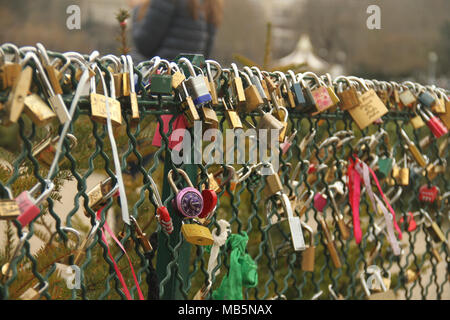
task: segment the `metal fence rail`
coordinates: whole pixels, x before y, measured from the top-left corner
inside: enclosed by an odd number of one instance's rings
[[[449,253],[447,243],[434,241],[419,209],[426,210],[443,231],[448,242],[448,207],[449,173],[445,165],[449,158],[447,134],[439,139],[432,138],[428,126],[414,130],[409,120],[416,115],[412,110],[388,103],[389,112],[381,122],[361,131],[347,112],[336,109],[313,115],[289,110],[288,135],[296,129],[297,133],[288,152],[280,157],[279,175],[288,195],[299,200],[294,212],[314,230],[312,243],[315,247],[314,272],[302,271],[303,253],[292,250],[289,228],[284,222],[269,224],[269,219],[284,218],[276,198],[265,198],[266,178],[255,174],[235,186],[228,182],[218,194],[217,210],[207,228],[220,230],[219,220],[224,219],[230,223],[232,234],[248,234],[247,252],[257,265],[258,285],[243,290],[243,299],[310,299],[316,296],[320,299],[331,299],[329,287],[346,299],[364,299],[366,295],[361,285],[360,272],[374,265],[380,267],[384,275],[390,272],[390,287],[397,295],[397,299],[450,299]],[[208,282],[209,248],[187,243],[181,232],[182,217],[173,210],[171,203],[175,196],[167,182],[168,171],[177,167],[184,169],[199,190],[208,179],[207,174],[217,171],[222,165],[176,165],[171,161],[168,137],[172,134],[172,124],[167,134],[162,131],[164,115],[173,115],[171,125],[180,113],[178,97],[150,96],[143,87],[141,70],[135,67],[140,121],[132,123],[129,99],[121,99],[123,124],[114,129],[120,156],[121,169],[126,175],[126,188],[129,212],[136,220],[151,241],[154,251],[144,253],[134,227],[124,224],[116,213],[120,210],[119,201],[111,196],[101,214],[100,225],[78,264],[81,271],[81,288],[69,290],[58,271],[56,263],[72,265],[77,254],[73,249],[72,235],[67,228],[79,230],[82,241],[96,223],[96,212],[89,207],[88,179],[98,172],[115,179],[113,159],[106,126],[92,120],[90,100],[85,96],[81,97],[70,124],[69,133],[78,138],[78,145],[72,148],[68,138],[64,141],[63,158],[54,179],[56,187],[43,205],[40,215],[24,229],[16,219],[1,222],[5,238],[0,257],[2,268],[0,295],[1,299],[17,299],[33,287],[47,299],[127,299],[113,264],[118,264],[133,299],[138,299],[138,291],[126,256],[112,240],[108,241],[109,249],[101,239],[107,213],[116,216],[115,231],[130,258],[141,290],[147,299],[192,299]],[[307,197],[320,192],[328,192],[337,181],[346,186],[348,161],[353,155],[369,163],[374,161],[373,154],[381,158],[394,158],[400,166],[407,153],[410,170],[409,186],[389,183],[390,176],[380,177],[381,186],[391,200],[402,232],[401,255],[394,255],[385,234],[374,232],[383,216],[373,211],[369,198],[363,193],[360,205],[363,236],[361,243],[356,245],[352,232],[345,241],[333,217],[337,212],[329,200],[323,211],[334,238],[341,265],[337,268],[328,249],[325,235],[320,226],[321,213]],[[17,148],[13,152],[3,149],[1,158],[11,165],[2,165],[0,187],[2,199],[8,199],[8,187],[15,198],[24,190],[28,190],[38,182],[44,182],[48,169],[31,151],[48,133],[48,127],[39,126],[22,116],[17,123]],[[165,206],[169,209],[174,225],[173,234],[167,234],[153,217],[157,207],[148,175],[157,182]],[[213,273],[213,286],[204,298],[209,299],[230,269],[230,247],[224,244],[219,251],[217,265]],[[443,166],[443,171],[420,168],[409,155],[402,138],[401,129],[405,130],[413,142],[435,167]],[[54,207],[66,180],[76,181],[72,202],[64,204],[68,213],[64,220]],[[353,227],[347,192],[341,196],[336,192],[336,204],[351,232]],[[432,204],[418,200],[419,190],[423,185],[438,186],[440,193]],[[219,130],[223,132],[228,126],[222,105],[216,109],[219,120]],[[350,132],[354,137],[345,139],[345,135],[321,148],[324,140],[344,131]],[[148,147],[158,125],[162,140],[162,147]],[[37,238],[48,241],[36,253],[32,253],[30,242]],[[409,212],[416,213],[417,227],[409,232]],[[62,98],[69,107],[74,93],[66,88]],[[257,122],[261,115],[256,113],[241,114],[241,118]],[[302,151],[300,145],[311,132],[317,132]],[[62,125],[54,120],[53,136],[62,131]],[[0,102],[6,103],[9,91],[1,91]],[[72,61],[67,70],[74,75],[78,67]],[[61,54],[48,52],[52,59],[63,58]],[[378,140],[360,139],[378,134]],[[247,170],[250,165],[235,165],[236,170],[243,167]],[[294,178],[293,172],[298,163],[300,168]],[[73,89],[77,86],[75,75],[72,79]],[[30,61],[26,63],[36,69],[35,63]],[[34,83],[39,86],[35,70]],[[110,249],[114,261],[107,255]],[[402,190],[396,202],[394,197]],[[76,213],[86,211],[86,216]],[[308,244],[308,234],[303,230]]]

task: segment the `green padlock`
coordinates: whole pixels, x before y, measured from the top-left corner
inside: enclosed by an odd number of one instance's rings
[[[389,176],[392,169],[393,164],[393,160],[390,158],[380,158],[378,161],[378,175],[379,175],[381,179],[385,178]]]
[[[172,75],[168,74],[153,74],[150,78],[151,83],[150,86],[150,93],[153,95],[172,95]]]

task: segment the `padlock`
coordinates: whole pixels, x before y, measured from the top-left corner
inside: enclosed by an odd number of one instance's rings
[[[427,167],[427,161],[422,155],[419,150],[410,139],[404,130],[405,129],[400,129],[401,134],[405,140],[407,144],[407,147],[413,157],[417,163],[417,164],[423,168]]]
[[[96,93],[95,80],[95,76],[90,79],[91,83],[91,91],[90,95],[91,111],[91,115],[92,119],[105,125],[107,121],[106,100],[108,100],[108,104],[110,112],[111,119],[111,123],[116,127],[122,125],[122,119],[120,102],[113,98],[110,98],[100,94]],[[112,82],[114,80],[111,78]],[[103,77],[101,74],[101,78]]]
[[[332,191],[328,188],[328,194],[331,201],[332,206],[333,210],[333,217],[339,229],[341,236],[342,240],[346,240],[350,238],[350,231],[346,223],[345,222],[344,217],[340,211],[335,200],[335,198]]]
[[[2,122],[3,125],[8,125],[12,123],[16,123],[21,115],[25,105],[25,99],[27,95],[31,85],[33,71],[31,67],[27,66],[20,74],[17,79],[16,83],[9,95],[7,101],[4,106],[5,111],[6,109],[7,118],[3,117]]]
[[[235,129],[243,129],[243,126],[239,116],[237,112],[232,107],[231,102],[230,100],[228,105],[222,97],[221,101],[225,109],[224,112],[230,128],[234,130]]]
[[[410,122],[414,128],[415,129],[419,129],[424,126],[425,126],[425,122],[423,120],[420,116],[416,114],[416,116],[412,117],[410,120]]]
[[[416,281],[419,277],[420,273],[415,271],[411,269],[409,269],[406,271],[405,278],[405,282],[408,284]]]
[[[13,269],[12,271],[11,266],[13,264],[15,259],[19,256],[22,249],[24,245],[27,240],[28,232],[22,232],[22,234],[17,245],[16,246],[12,254],[12,255],[7,263],[3,264],[0,270],[1,272],[1,280],[4,281],[4,279],[8,279],[12,277],[13,273]]]
[[[232,73],[230,78],[232,91],[234,97],[238,106],[245,105],[246,101],[242,79],[240,76],[240,73],[236,64],[235,63],[231,63]]]
[[[383,281],[379,272],[373,274],[370,276],[375,278],[369,278],[366,282],[365,275],[365,271],[362,271],[360,275],[361,283],[364,290],[366,294],[368,300],[396,300],[396,296],[394,292],[391,290],[387,290],[387,289],[384,285]],[[384,291],[373,294],[371,292],[368,284],[370,280],[372,280],[372,279],[376,280],[382,286],[383,290]],[[371,284],[372,287],[373,280]]]
[[[417,110],[419,114],[424,120],[426,124],[429,128],[430,130],[436,138],[439,138],[448,133],[448,130],[445,125],[441,122],[439,118],[433,115],[430,110],[424,109],[423,109],[418,105],[416,109]]]
[[[419,188],[419,200],[423,202],[426,202],[431,203],[435,202],[438,196],[439,192],[439,190],[437,186],[432,186],[424,185]]]
[[[357,90],[352,84],[348,78],[344,77],[339,77],[334,80],[338,83],[338,87],[337,94],[340,100],[341,101],[339,105],[342,110],[347,110],[352,109],[356,107],[360,104],[360,101],[359,96]],[[348,83],[347,84],[347,86],[344,90],[344,82]],[[344,80],[340,82],[337,81],[340,79]]]
[[[211,102],[213,107],[215,107],[219,105],[219,99],[216,84],[216,79],[219,79],[222,73],[222,69],[220,65],[217,61],[211,60],[206,60],[207,79],[209,84],[210,91],[212,100]],[[213,76],[211,68],[212,65],[214,65],[216,70],[216,72],[214,76]]]
[[[296,76],[292,70],[288,70],[287,72],[291,79],[290,88],[291,93],[292,91],[294,101],[295,109],[300,108],[304,108],[307,102],[305,97],[301,83],[298,81]]]
[[[264,101],[261,95],[261,90],[265,94],[260,81],[257,77],[251,74],[251,70],[247,67],[248,71],[251,75],[244,73],[240,73],[246,81],[246,87],[244,88],[245,102],[237,106],[241,108],[242,112],[250,113],[263,105]],[[257,88],[259,84],[260,89]]]
[[[201,113],[205,126],[205,130],[212,128],[217,129],[218,127],[219,121],[216,113],[213,109],[213,108],[206,105],[202,105],[204,106],[200,107]]]
[[[57,117],[55,112],[51,109],[39,95],[35,93],[32,93],[25,98],[24,102],[25,106],[24,111],[31,120],[38,126],[45,126],[55,118]]]
[[[447,239],[445,235],[437,223],[431,219],[430,215],[424,210],[420,208],[420,212],[424,215],[426,220],[428,223],[424,224],[427,231],[433,240],[433,241],[437,243],[441,243],[442,242],[447,243]]]
[[[37,52],[41,58],[42,64],[46,72],[49,81],[55,94],[58,95],[62,94],[63,92],[60,84],[59,79],[60,78],[59,73],[55,67],[50,62],[50,60],[46,51],[46,50],[42,44],[38,43],[37,42],[36,49],[37,47]]]
[[[40,143],[33,147],[32,152],[32,156],[36,158],[43,165],[50,168],[54,160],[56,153],[56,145],[58,144],[60,137],[56,136],[57,137],[49,137],[41,141]],[[70,148],[71,150],[77,146],[77,141],[76,137],[71,134],[66,134],[66,138],[68,138],[70,142]],[[58,163],[60,164],[67,159],[61,159]]]
[[[262,115],[256,127],[257,133],[259,136],[261,128],[262,129],[269,130],[277,130],[281,131],[284,127],[284,125],[277,119],[271,114],[273,109],[268,113],[264,112],[260,107],[256,110],[262,114]]]
[[[211,102],[212,98],[207,85],[204,78],[203,74],[199,75],[196,75],[195,71],[193,66],[189,60],[185,58],[180,58],[178,64],[184,63],[187,66],[191,76],[184,81],[187,90],[189,94],[192,98],[195,106],[198,108],[203,106]]]
[[[410,181],[410,170],[408,166],[406,152],[404,155],[403,161],[403,165],[399,170],[398,178],[396,178],[397,180],[397,184],[399,184],[401,186],[408,186]]]
[[[282,151],[282,155],[285,155],[292,145],[293,142],[296,137],[297,134],[297,130],[294,129],[293,133],[283,141],[280,145]]]
[[[287,106],[292,109],[296,109],[296,104],[293,91],[291,89],[292,86],[284,73],[278,71],[274,72],[279,76],[280,85],[279,86],[281,92],[281,96],[284,98],[287,103]]]
[[[302,271],[309,272],[314,272],[315,259],[315,255],[314,236],[313,229],[305,223],[301,222],[303,227],[309,235],[309,245],[302,254],[302,258],[301,267]]]
[[[137,238],[138,238],[142,248],[144,252],[144,254],[147,254],[149,252],[153,251],[153,249],[150,242],[145,233],[143,233],[136,219],[132,216],[130,216],[130,219],[134,226],[135,232],[136,230]]]
[[[156,217],[162,228],[170,235],[173,231],[173,223],[167,208],[164,206],[162,201],[156,184],[153,179],[150,175],[147,175],[148,178],[150,182],[150,186],[152,191],[152,198],[155,203],[157,207],[156,212]]]
[[[278,109],[278,116],[280,117],[279,119],[281,122],[283,126],[279,134],[279,142],[284,142],[286,135],[287,128],[288,124],[288,120],[289,116],[287,108],[283,107],[284,106],[279,106]]]
[[[187,242],[196,245],[204,246],[213,245],[214,241],[211,231],[207,227],[200,225],[196,223],[187,224],[183,221],[181,228],[182,233]]]
[[[14,57],[13,61],[6,61],[4,51],[0,47],[0,86],[2,90],[6,90],[8,88],[12,88],[15,86],[22,71],[22,68],[20,64],[20,52],[18,48],[14,45],[10,44],[5,44],[1,47],[7,47],[11,48],[14,52]]]
[[[139,121],[140,117],[136,91],[135,88],[135,80],[134,65],[131,55],[126,55],[128,70],[130,81],[130,90],[129,95],[131,110],[131,124],[136,125]],[[112,109],[111,104],[114,104],[113,108],[117,108],[117,103],[119,103],[115,98],[112,94],[111,97],[110,110]],[[114,78],[110,74],[112,83],[114,82]],[[111,84],[111,91],[114,86],[115,85]],[[171,83],[168,84],[171,86]],[[171,82],[171,78],[169,81]],[[171,95],[171,89],[170,92]]]
[[[20,215],[16,218],[23,227],[27,226],[31,222],[40,214],[41,210],[39,207],[50,195],[55,185],[49,180],[45,180],[45,189],[35,200],[34,196],[39,190],[41,186],[40,182],[37,184],[29,191],[24,191],[15,199],[18,205],[20,211]]]
[[[373,89],[369,89],[365,83],[361,79],[353,77],[349,77],[349,79],[353,79],[359,82],[361,86],[365,91],[359,96],[360,102],[358,106],[353,108],[348,111],[358,126],[361,131],[372,124],[386,114],[388,110],[384,104],[377,95]]]
[[[408,88],[404,87],[403,86],[403,90],[399,93],[399,98],[404,107],[412,108],[415,104],[417,102],[417,98],[416,97]]]
[[[303,74],[303,77],[308,76],[312,76],[315,82],[315,88],[311,88],[311,92],[314,99],[316,109],[319,113],[324,111],[336,105],[338,101],[337,97],[335,96],[334,91],[331,91],[331,88],[326,86],[319,78],[317,75],[311,72],[307,72]]]
[[[41,79],[45,92],[48,97],[48,101],[53,111],[57,114],[59,121],[63,124],[67,122],[67,121],[71,121],[71,117],[65,105],[65,103],[61,95],[54,92],[52,85],[48,79],[40,61],[34,52],[27,52],[27,53],[21,63],[24,66],[30,59],[34,61],[36,67],[39,74],[39,78]]]
[[[439,115],[446,114],[447,110],[446,103],[446,95],[442,92],[440,90],[436,90],[432,92],[432,93],[436,100],[436,102],[431,108],[432,112],[439,114]]]
[[[88,207],[92,209],[95,213],[96,212],[106,205],[108,200],[115,195],[118,189],[118,183],[114,184],[113,178],[109,177],[102,181],[89,191],[86,193],[89,199],[88,203]],[[83,213],[88,217],[89,217],[87,210]]]
[[[183,98],[180,92],[180,95],[182,103],[180,105],[181,110],[183,111],[186,117],[189,127],[193,127],[195,121],[200,121],[200,117],[198,113],[197,109],[192,99],[187,90],[184,82],[182,82],[181,86],[183,90],[184,94]]]
[[[262,99],[263,99],[264,103],[270,102],[271,100],[270,92],[268,87],[267,83],[263,74],[259,68],[255,66],[251,67],[251,68],[256,74],[257,76],[263,92],[259,92]],[[253,84],[258,88],[258,85],[254,83]]]
[[[218,199],[216,191],[212,188],[211,187],[209,182],[209,178],[206,188],[202,190],[203,208],[201,212],[198,216],[199,218],[204,219],[209,218],[212,214],[216,207],[217,203],[217,199]],[[214,177],[211,179],[215,181]]]
[[[418,101],[424,106],[428,108],[432,108],[437,102],[437,101],[436,97],[429,92],[428,92],[423,89],[422,89],[419,94],[417,98]]]
[[[33,287],[32,288],[28,288],[19,298],[21,300],[38,300],[41,296],[44,291],[47,290],[48,286],[48,282],[46,281],[45,280],[44,285],[41,289],[37,290],[40,284],[38,283]]]
[[[270,197],[274,195],[278,192],[283,191],[283,185],[279,176],[273,169],[273,168],[270,164],[269,166],[265,166],[268,167],[270,171],[271,169],[271,174],[267,175],[266,178],[266,187],[264,188],[264,192],[266,196],[266,197]]]
[[[189,178],[185,171],[177,168],[177,172],[183,177],[188,186],[183,189],[180,192],[173,181],[173,169],[169,171],[168,176],[168,180],[169,184],[176,195],[176,197],[173,201],[173,206],[177,209],[179,213],[188,218],[193,218],[198,216],[202,212],[204,204],[203,199],[201,194],[198,190],[193,187],[192,183]]]
[[[172,95],[172,91],[174,83],[173,82],[173,76],[171,73],[171,67],[168,63],[167,68],[165,73],[158,74],[154,73],[150,75],[150,94],[154,95],[167,96]],[[174,84],[179,86],[182,83],[178,81]],[[185,79],[184,75],[183,76]]]
[[[8,192],[8,199],[0,199],[0,220],[12,220],[18,217],[21,214],[18,204],[13,198],[12,194],[9,188],[5,188]]]
[[[327,204],[327,196],[321,193],[316,193],[314,196],[314,208],[318,211],[323,212],[324,209]]]
[[[326,245],[332,260],[333,264],[335,268],[341,268],[342,266],[337,249],[336,248],[333,236],[332,235],[328,228],[328,226],[324,218],[325,217],[319,217],[319,221],[320,225],[325,237],[324,240],[325,245]]]

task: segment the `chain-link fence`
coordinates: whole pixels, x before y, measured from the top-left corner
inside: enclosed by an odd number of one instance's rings
[[[172,200],[176,197],[168,182],[168,171],[177,168],[185,169],[196,189],[203,190],[213,174],[224,183],[218,190],[216,212],[205,224],[214,236],[221,234],[224,220],[230,224],[231,235],[242,235],[243,247],[257,267],[257,277],[230,284],[243,285],[243,299],[330,299],[335,298],[362,299],[366,296],[360,274],[378,265],[387,288],[395,292],[397,299],[449,299],[448,206],[449,173],[446,168],[448,136],[435,139],[426,125],[414,130],[410,120],[417,115],[413,110],[386,100],[389,113],[382,117],[382,121],[363,130],[359,129],[348,112],[335,108],[315,115],[290,109],[286,137],[297,131],[290,148],[279,154],[280,167],[278,173],[295,217],[300,217],[308,250],[294,251],[285,203],[277,196],[268,196],[266,186],[272,182],[249,163],[233,166],[236,173],[247,173],[245,179],[226,180],[231,168],[221,164],[203,165],[190,164],[176,165],[172,162],[169,140],[181,112],[178,96],[149,95],[141,68],[135,68],[140,121],[133,121],[129,97],[121,97],[122,125],[114,128],[130,216],[136,218],[136,223],[124,224],[120,215],[120,200],[104,184],[100,190],[101,205],[94,209],[92,187],[88,183],[97,173],[112,178],[113,186],[117,179],[107,126],[92,119],[91,100],[85,94],[79,100],[68,131],[79,142],[75,145],[66,137],[59,167],[52,177],[55,187],[43,203],[39,215],[25,227],[15,218],[1,221],[4,238],[0,260],[2,266],[1,299],[35,298],[58,299],[126,299],[143,297],[150,299],[211,299],[225,278],[232,279],[237,271],[233,243],[229,241],[218,247],[217,264],[210,270],[208,264],[215,247],[189,244],[180,229],[187,223],[173,207]],[[38,152],[35,146],[60,134],[63,126],[55,119],[50,125],[40,126],[23,115],[14,126],[3,127],[1,182],[2,199],[16,198],[23,190],[29,190],[37,183],[45,184],[49,168],[45,159],[53,159],[56,140]],[[399,255],[392,250],[382,209],[374,210],[367,192],[361,193],[360,212],[362,240],[356,245],[348,189],[348,165],[358,157],[373,169],[394,210],[402,235]],[[65,105],[70,107],[77,84],[78,65],[71,61],[61,81]],[[174,229],[170,236],[155,217],[158,206],[149,176],[155,181],[172,219]],[[69,290],[62,266],[79,266],[80,286]],[[422,168],[410,154],[402,129],[428,161]],[[32,92],[43,94],[46,89],[41,83],[35,62],[29,60],[25,65],[33,68]],[[224,106],[214,107],[218,117],[218,129],[223,132],[230,127]],[[241,119],[256,124],[263,116],[258,112],[240,113]],[[68,193],[70,200],[63,203],[64,214],[55,210],[62,193]],[[443,238],[436,237],[426,214],[443,230]],[[113,225],[111,232],[118,238],[124,250],[108,235],[107,221]],[[108,62],[97,62],[109,83]],[[224,81],[216,85],[227,95],[232,91],[223,90],[230,74],[223,73]],[[433,192],[433,185],[439,189],[435,199],[426,199],[424,192]],[[159,131],[162,147],[152,146],[152,138]],[[406,183],[401,181],[401,168],[408,168],[409,178]],[[1,104],[7,104],[9,89],[0,93]],[[30,243],[37,238],[43,245],[33,252]],[[64,55],[48,52],[52,59],[68,60]],[[181,175],[174,174],[175,181],[181,186]],[[136,229],[137,224],[146,235],[140,236]],[[151,250],[145,246],[145,239],[150,239]],[[324,220],[329,228],[329,238],[325,229]],[[162,130],[168,121],[168,133]],[[256,146],[246,143],[249,151]],[[78,233],[78,247],[74,244]],[[73,189],[67,190],[69,181]]]

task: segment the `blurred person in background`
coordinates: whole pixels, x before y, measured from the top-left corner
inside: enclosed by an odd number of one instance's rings
[[[157,56],[165,59],[172,60],[181,53],[198,53],[203,55],[208,58],[212,50],[217,29],[220,25],[222,21],[224,0],[128,0],[129,4],[133,9],[132,15],[133,21],[133,28],[132,33],[135,46],[139,54],[147,59]]]

